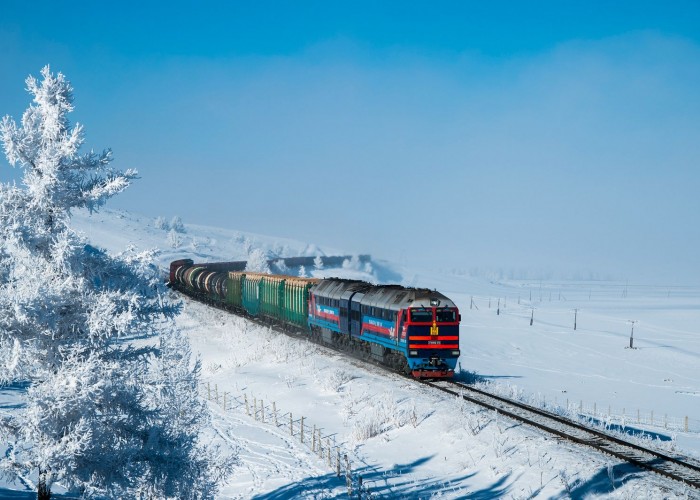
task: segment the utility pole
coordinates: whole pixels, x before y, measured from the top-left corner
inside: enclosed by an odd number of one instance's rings
[[[532,308],[530,323],[530,327],[531,326],[533,325],[534,317],[534,308]]]
[[[576,331],[577,327],[577,309],[575,309],[575,313],[574,326],[574,331]]]

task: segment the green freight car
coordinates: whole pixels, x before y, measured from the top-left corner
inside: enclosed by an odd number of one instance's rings
[[[284,292],[283,321],[293,324],[300,327],[307,327],[308,317],[309,290],[320,281],[317,279],[309,278],[287,277],[284,283]]]
[[[170,282],[172,286],[201,300],[234,310],[243,311],[252,316],[260,316],[274,321],[303,328],[308,328],[308,306],[310,289],[320,281],[318,279],[266,274],[242,271],[225,271],[215,268],[210,268],[205,264],[194,264],[187,258],[171,263]]]
[[[316,279],[293,277],[289,276],[244,272],[229,272],[227,287],[227,304],[235,308],[242,308],[252,316],[261,316],[302,327],[307,327],[309,289],[320,280]]]

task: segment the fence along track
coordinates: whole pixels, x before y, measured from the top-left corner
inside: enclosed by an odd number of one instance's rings
[[[586,445],[647,470],[684,483],[700,490],[700,466],[667,455],[623,440],[538,408],[505,398],[453,381],[420,381],[426,385],[492,410],[526,424],[546,431],[569,441]]]

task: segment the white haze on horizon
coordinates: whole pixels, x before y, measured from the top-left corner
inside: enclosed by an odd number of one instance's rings
[[[302,240],[401,262],[445,268],[539,270],[563,276],[592,275],[669,285],[700,282],[696,253],[700,236],[695,220],[700,211],[700,140],[700,48],[691,41],[640,31],[610,39],[569,41],[545,52],[495,60],[475,54],[419,53],[403,47],[377,50],[343,39],[330,40],[296,55],[229,59],[175,58],[131,64],[123,81],[118,73],[125,60],[106,60],[95,74],[71,74],[71,67],[51,67],[66,74],[75,87],[75,120],[85,124],[87,143],[96,149],[112,147],[118,168],[138,168],[142,178],[110,205],[154,216],[180,215],[186,223],[207,224]],[[11,89],[13,102],[28,103],[21,74],[4,70],[3,90]],[[19,120],[21,109],[2,99],[0,112]],[[8,179],[5,159],[0,160],[0,180]]]

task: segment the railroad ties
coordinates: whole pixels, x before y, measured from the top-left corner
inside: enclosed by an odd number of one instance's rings
[[[537,428],[569,441],[588,446],[642,468],[700,489],[700,466],[624,440],[544,410],[456,382],[457,381],[420,381],[424,384],[449,394],[457,396],[503,415]]]

